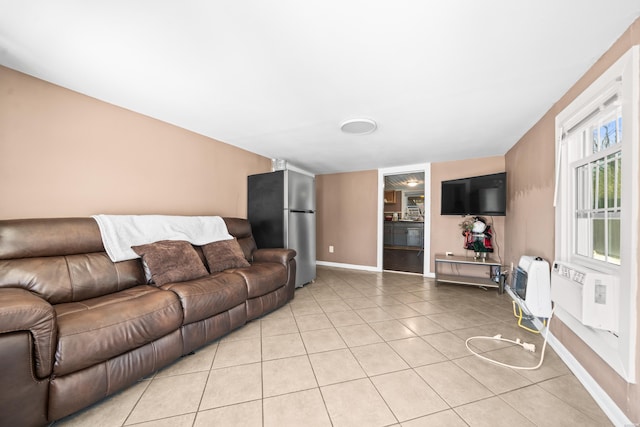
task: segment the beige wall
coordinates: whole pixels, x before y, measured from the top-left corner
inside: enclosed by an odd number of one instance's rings
[[[212,214],[246,217],[246,178],[249,174],[270,171],[269,159],[48,83],[0,66],[0,219],[38,217],[84,216],[101,213],[159,214]]]
[[[465,217],[460,216],[440,215],[441,205],[441,181],[475,176],[496,173],[505,171],[505,161],[503,155],[478,159],[474,159],[437,163],[431,163],[431,235],[430,240],[431,250],[430,271],[434,272],[434,256],[449,251],[457,255],[465,255],[467,251],[463,247],[464,242],[459,225]],[[505,249],[505,235],[504,228],[505,216],[495,216],[493,217],[485,217],[490,225],[493,220],[494,237],[493,241],[495,253],[491,256],[498,259],[504,259]]]
[[[505,260],[507,264],[512,262],[516,266],[521,255],[539,256],[551,263],[554,258],[554,243],[555,211],[553,206],[555,163],[555,114],[547,113],[505,156],[507,175],[507,183],[508,199],[506,225],[507,243]]]
[[[378,178],[377,171],[356,172],[322,175],[316,176],[317,203],[317,259],[321,261],[375,267],[377,263],[377,236],[378,220]],[[505,170],[504,156],[496,156],[487,158],[431,164],[431,192],[432,196],[431,217],[431,234],[430,241],[432,258],[430,262],[430,271],[434,271],[433,255],[451,250],[456,254],[464,254],[463,240],[459,226],[462,216],[440,216],[440,181],[445,180],[501,172]],[[493,220],[495,256],[503,257],[505,241],[504,234],[505,217],[494,216],[486,219]],[[335,250],[333,254],[328,252],[328,245],[333,245]]]
[[[538,254],[549,261],[554,259],[554,211],[553,207],[555,146],[555,116],[559,113],[620,57],[634,45],[640,43],[640,20],[636,20],[600,59],[594,65],[542,118],[506,155],[506,169],[508,173],[508,211],[506,219],[505,233],[507,237],[507,259],[516,263],[520,255],[532,253]],[[627,383],[604,362],[567,327],[558,320],[553,320],[551,328],[554,334],[582,365],[632,422],[640,424],[640,385]],[[637,348],[636,353],[636,371],[640,372],[639,352]],[[640,292],[638,303],[640,307]]]
[[[322,175],[316,175],[317,219],[317,257],[319,261],[375,267],[377,263],[378,195],[378,175],[376,170]],[[334,246],[334,253],[329,253],[328,248],[330,244]]]
[[[80,216],[103,213],[215,214],[246,217],[246,175],[270,170],[270,160],[130,111],[110,105],[5,68],[0,66],[0,218]],[[632,45],[640,43],[640,21],[636,21],[608,51],[505,156],[432,164],[431,253],[463,252],[459,227],[460,217],[439,216],[440,181],[507,170],[508,176],[507,217],[494,217],[495,238],[505,263],[514,262],[523,254],[537,254],[551,261],[554,256],[553,186],[554,142],[554,117]],[[376,266],[378,192],[377,170],[317,176],[317,258],[321,261],[370,266]],[[554,333],[582,364],[634,423],[640,422],[640,386],[625,382],[567,328],[556,320],[553,326]],[[328,253],[328,245],[336,247],[333,254]]]

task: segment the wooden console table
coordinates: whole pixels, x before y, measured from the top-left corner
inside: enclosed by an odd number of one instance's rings
[[[498,288],[499,293],[503,293],[503,283],[501,276],[502,265],[497,261],[490,258],[477,258],[439,254],[435,256],[435,275],[436,285],[440,282],[477,286],[485,288]],[[453,271],[455,266],[471,266],[474,268],[489,268],[489,274],[487,277],[473,276],[462,274],[455,274]],[[452,272],[443,273],[442,269],[445,265],[449,265]]]

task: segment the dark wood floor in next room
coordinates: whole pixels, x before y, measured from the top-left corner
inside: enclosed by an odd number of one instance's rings
[[[418,248],[385,246],[383,253],[383,269],[386,270],[398,271],[423,274],[424,258],[424,253]]]

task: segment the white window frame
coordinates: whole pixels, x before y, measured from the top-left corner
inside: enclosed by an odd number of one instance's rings
[[[564,131],[562,145],[566,145],[568,158],[562,166],[567,166],[568,176],[566,181],[568,185],[563,189],[563,200],[568,198],[562,208],[572,212],[570,224],[571,229],[565,231],[569,236],[570,241],[562,241],[570,244],[565,249],[568,260],[574,263],[583,265],[589,268],[619,276],[619,265],[606,261],[598,260],[591,256],[581,255],[577,246],[577,204],[578,195],[576,174],[578,167],[588,165],[601,160],[606,161],[610,155],[625,152],[622,142],[596,152],[585,154],[583,136],[587,133],[587,144],[591,144],[591,136],[588,131],[595,123],[599,131],[604,119],[614,111],[617,119],[617,112],[622,110],[621,106],[614,107],[610,106],[604,108],[594,117],[574,125],[575,129],[570,132]],[[562,128],[567,129],[566,125],[574,121],[591,114],[593,108],[598,108],[613,96],[622,97],[622,83],[617,81],[595,100],[596,105],[590,105],[586,108],[581,110],[575,117],[567,121]],[[588,197],[589,211],[596,211],[593,207],[593,199]],[[601,208],[606,218],[611,209]],[[593,239],[589,238],[589,250],[593,250]],[[593,232],[592,224],[589,224],[589,235]],[[590,193],[589,197],[598,196]],[[568,192],[564,193],[565,188],[568,188]],[[621,199],[624,206],[625,200]]]
[[[592,329],[576,321],[559,307],[555,314],[623,377],[631,382],[635,382],[635,367],[637,315],[637,269],[639,178],[638,170],[640,133],[639,128],[640,76],[640,47],[634,46],[606,71],[556,117],[556,193],[555,256],[557,260],[575,263],[596,271],[618,277],[620,285],[617,304],[620,323],[618,334]],[[576,199],[575,194],[575,168],[578,158],[577,147],[571,144],[572,138],[563,138],[566,132],[579,127],[586,117],[617,92],[622,109],[622,142],[619,146],[622,153],[622,203],[620,215],[621,238],[620,243],[620,266],[576,255],[574,229]],[[610,149],[599,152],[605,153]]]

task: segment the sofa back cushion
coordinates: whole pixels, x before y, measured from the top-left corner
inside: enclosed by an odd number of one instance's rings
[[[141,261],[138,259],[114,263],[109,258],[104,249],[99,229],[95,220],[89,217],[83,218],[65,218],[0,220],[0,287],[20,287],[35,293],[53,304],[74,302],[105,295],[146,283]],[[251,261],[256,245],[252,235],[250,223],[246,219],[236,218],[224,218],[229,233],[237,239],[247,260]],[[195,247],[199,257],[204,261],[201,247]]]
[[[32,219],[6,220],[0,221],[0,259],[8,259],[42,257],[68,255],[97,252],[104,252],[101,236],[96,222],[91,218],[54,218],[52,219]]]
[[[257,249],[252,233],[251,225],[247,219],[235,218],[223,218],[227,226],[229,233],[236,238],[242,249],[246,259],[252,262],[252,253]]]
[[[104,251],[99,230],[95,221],[91,218],[57,218],[51,219],[0,220],[0,287],[20,287],[35,293],[53,304],[78,301],[107,294],[132,287],[145,282],[144,275],[140,261],[136,260],[114,263],[110,260]]]

